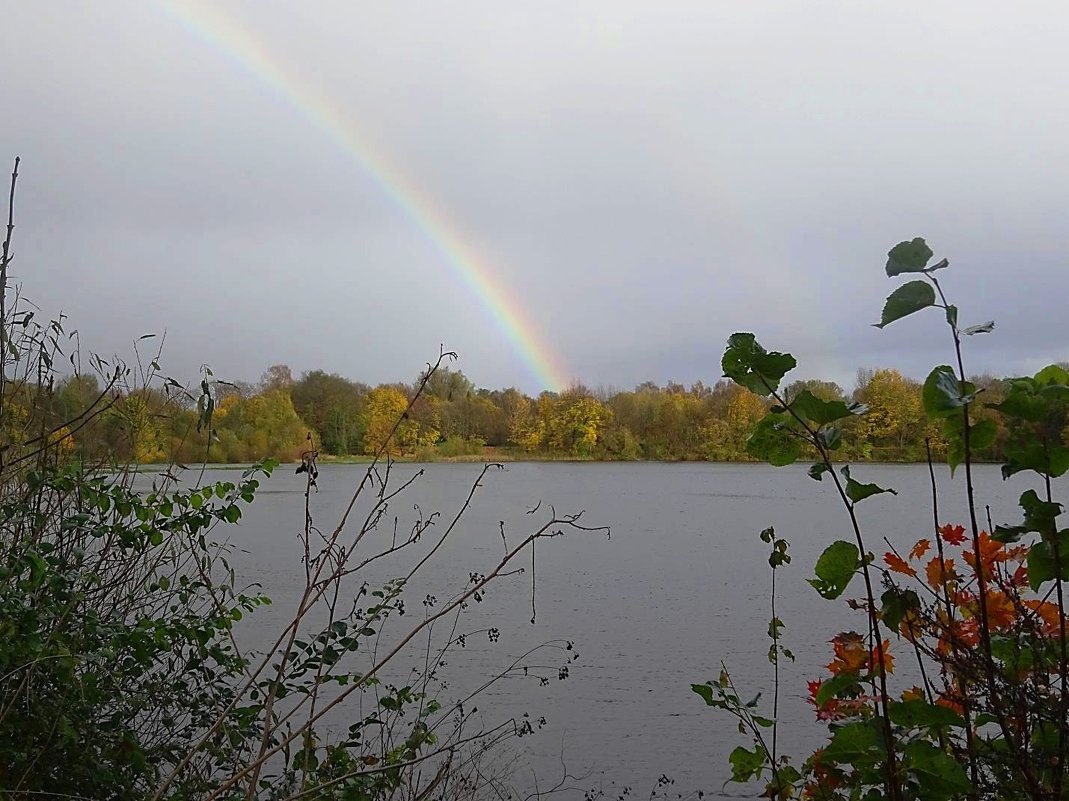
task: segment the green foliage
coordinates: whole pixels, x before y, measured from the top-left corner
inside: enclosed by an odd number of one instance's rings
[[[766,396],[775,391],[784,375],[797,365],[793,355],[774,352],[768,352],[756,342],[754,335],[749,333],[736,333],[730,337],[722,361],[724,375],[758,395]]]
[[[759,537],[762,542],[770,546],[768,560],[772,573],[772,591],[770,597],[770,618],[768,626],[769,647],[768,659],[774,670],[777,682],[772,704],[771,717],[766,717],[759,712],[761,693],[744,702],[740,696],[726,667],[722,662],[719,680],[691,685],[691,689],[709,705],[724,710],[737,719],[740,733],[748,733],[752,736],[753,749],[738,746],[730,755],[731,777],[728,781],[743,782],[760,779],[766,779],[764,796],[773,799],[787,799],[793,796],[795,787],[801,779],[801,774],[791,763],[790,758],[779,754],[777,748],[778,682],[780,657],[794,660],[793,652],[782,645],[781,638],[784,625],[776,611],[776,574],[779,568],[790,564],[789,543],[776,535],[775,529],[770,527],[761,531]]]
[[[1009,420],[1009,433],[1005,446],[1004,477],[1029,470],[1051,478],[1057,478],[1069,471],[1069,448],[1066,444],[1064,435],[1069,417],[1069,372],[1056,365],[1051,365],[1031,377],[1011,379],[1003,402],[990,405]]]
[[[976,396],[976,387],[966,382],[963,386],[951,366],[943,365],[933,369],[924,383],[922,399],[925,412],[931,417],[942,418],[959,414],[961,408],[972,402]]]
[[[912,281],[902,286],[889,296],[884,307],[880,322],[875,327],[882,328],[897,320],[934,305],[936,301],[935,292],[931,285],[923,281]]]
[[[790,418],[782,413],[772,412],[755,427],[746,443],[746,451],[750,456],[776,466],[783,466],[791,464],[799,458],[803,451],[803,444],[793,429]]]
[[[858,548],[852,543],[840,540],[828,546],[820,556],[815,566],[816,578],[808,580],[821,596],[828,599],[835,599],[845,591],[860,565]]]
[[[884,493],[897,494],[894,489],[880,487],[873,483],[861,483],[855,480],[851,476],[850,468],[848,465],[842,467],[840,471],[845,479],[846,477],[845,494],[850,501],[855,504],[871,496]]]
[[[62,469],[47,467],[24,474],[25,493],[7,496],[0,508],[0,618],[3,629],[0,646],[0,787],[17,780],[24,792],[44,791],[96,797],[141,797],[200,733],[202,722],[223,710],[249,663],[229,637],[233,624],[268,599],[236,588],[224,554],[206,536],[215,526],[236,523],[258,487],[257,475],[270,475],[271,463],[264,463],[245,472],[238,483],[223,482],[188,491],[160,486],[146,496],[132,490],[123,476],[86,474],[76,463]],[[221,741],[211,753],[204,753],[177,785],[191,793],[207,787],[199,776],[225,769],[235,753]],[[244,727],[242,710],[225,712],[222,731]],[[43,507],[55,510],[44,518],[36,511]]]
[[[934,254],[923,238],[914,238],[913,240],[900,242],[889,251],[886,266],[887,277],[894,277],[903,273],[922,272],[926,269],[928,263]],[[946,266],[945,261],[939,266]]]
[[[804,418],[817,426],[821,426],[856,415],[864,414],[867,410],[863,404],[848,404],[841,400],[826,400],[819,398],[807,389],[798,393],[790,403],[791,409]]]
[[[921,388],[891,370],[860,374],[855,402],[865,402],[868,410],[849,406],[839,397],[818,398],[802,386],[781,393],[762,360],[764,351],[749,334],[731,338],[725,358],[725,374],[744,386],[762,387],[777,403],[754,428],[747,447],[752,455],[775,465],[788,464],[804,453],[817,458],[808,475],[819,481],[830,476],[852,525],[856,542],[835,541],[822,552],[810,583],[827,599],[840,598],[858,572],[864,580],[862,597],[847,602],[867,616],[865,633],[841,632],[832,639],[834,659],[827,667],[831,677],[809,682],[809,700],[828,727],[828,741],[805,761],[804,770],[787,785],[770,783],[763,795],[770,798],[871,799],[1044,799],[1069,797],[1069,652],[1064,582],[1069,576],[1069,529],[1058,529],[1064,505],[1053,498],[1054,479],[1069,472],[1069,370],[1053,364],[1032,376],[1001,381],[964,378],[961,338],[992,331],[992,322],[959,329],[957,307],[948,303],[935,272],[949,266],[945,259],[929,266],[933,253],[922,238],[895,245],[888,255],[886,274],[922,276],[899,287],[888,297],[879,328],[932,305],[944,309],[958,367],[936,366]],[[872,452],[893,435],[900,447],[922,435],[933,451],[943,451],[952,470],[964,464],[970,527],[936,524],[934,539],[920,538],[905,558],[892,549],[878,569],[865,545],[864,525],[856,507],[863,499],[895,491],[853,479],[849,465],[837,470],[831,459],[833,447],[852,437],[858,452]],[[731,713],[754,738],[755,748],[737,748],[729,757],[732,781],[747,782],[774,775],[782,760],[760,735],[761,728],[777,728],[777,717],[759,718],[753,703],[742,703],[725,669],[719,682],[692,687],[707,703]],[[1042,484],[1021,494],[1022,523],[1000,526],[993,535],[980,529],[971,467],[978,453],[1002,455],[1004,476],[1031,470]],[[917,658],[922,685],[894,692],[892,638]],[[777,637],[783,622],[774,615],[768,633]],[[776,355],[776,368],[794,361],[785,353]],[[877,569],[883,572],[881,595],[875,577]],[[775,697],[780,692],[778,671],[773,677]]]

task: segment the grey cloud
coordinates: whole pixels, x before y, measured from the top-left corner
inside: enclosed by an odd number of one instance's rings
[[[721,343],[733,330],[751,330],[842,382],[859,365],[888,365],[920,376],[938,355],[936,322],[911,320],[881,333],[869,327],[894,284],[882,275],[883,254],[897,240],[922,234],[955,265],[946,279],[967,318],[1000,320],[975,359],[978,367],[1004,373],[1068,355],[1058,325],[1069,286],[1064,210],[1069,204],[1069,103],[1062,88],[1069,12],[1049,4],[1017,9],[994,3],[946,3],[919,8],[861,6],[844,2],[737,4],[566,3],[445,5],[233,2],[224,6],[255,33],[292,78],[346,116],[370,149],[410,182],[516,297],[570,373],[592,385],[717,378]],[[255,378],[268,363],[287,361],[298,371],[320,367],[372,382],[411,378],[442,342],[462,352],[461,367],[481,385],[541,388],[445,255],[359,164],[283,94],[195,35],[153,3],[18,4],[6,12],[15,79],[4,88],[0,153],[25,157],[17,220],[18,278],[45,310],[63,306],[90,340],[105,350],[125,351],[139,333],[166,328],[172,370],[189,375],[205,360],[234,378]]]

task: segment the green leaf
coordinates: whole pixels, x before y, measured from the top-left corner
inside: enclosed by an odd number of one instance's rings
[[[952,477],[957,467],[964,461],[965,453],[964,430],[964,417],[960,414],[952,414],[943,418],[942,427],[944,437],[948,442],[947,457],[947,463],[951,470]],[[973,454],[992,445],[998,435],[998,424],[992,420],[983,420],[970,425],[970,449]]]
[[[790,430],[790,420],[783,415],[769,414],[757,424],[747,441],[746,452],[757,459],[765,461],[774,466],[785,466],[797,460],[802,451],[802,441]]]
[[[828,450],[836,450],[842,445],[842,431],[840,427],[832,425],[821,429],[817,432],[817,436],[821,444]]]
[[[859,551],[854,544],[840,540],[833,543],[827,547],[819,558],[815,566],[816,579],[807,580],[821,596],[827,599],[835,599],[843,593],[859,566]]]
[[[898,288],[887,298],[880,321],[874,327],[883,328],[895,321],[921,310],[935,305],[936,298],[934,289],[927,282],[918,280],[909,282]]]
[[[820,426],[833,422],[837,420],[850,417],[860,413],[858,409],[863,408],[861,404],[847,404],[841,400],[831,401],[822,400],[807,389],[800,392],[790,404],[792,410],[804,418]]]
[[[1054,531],[1056,518],[1061,514],[1063,509],[1062,504],[1055,502],[1049,502],[1042,500],[1034,490],[1027,490],[1019,497],[1019,503],[1025,515],[1024,524],[1031,531],[1035,531],[1047,536]]]
[[[717,690],[709,683],[692,684],[691,689],[705,700],[706,704],[712,706],[720,706],[717,702],[718,698],[714,700],[714,694]]]
[[[847,697],[857,697],[860,687],[857,676],[852,673],[844,672],[822,682],[814,698],[816,706],[821,707],[834,698]]]
[[[1060,564],[1060,573],[1063,580],[1069,578],[1069,530],[1064,530],[1058,533],[1059,559],[1055,560],[1053,547],[1051,542],[1045,541],[1038,542],[1030,548],[1027,559],[1027,570],[1030,585],[1033,591],[1038,591],[1041,586],[1048,581],[1058,578]]]
[[[885,752],[880,744],[872,721],[847,724],[836,731],[829,744],[825,747],[821,760],[833,763],[841,763],[853,765],[871,764],[880,760]]]
[[[1025,526],[1014,526],[996,525],[991,537],[996,541],[1008,544],[1017,542],[1025,534],[1030,532]]]
[[[808,473],[809,477],[821,482],[823,474],[830,471],[830,468],[824,463],[815,463],[809,468]]]
[[[735,782],[744,783],[759,775],[765,763],[765,757],[762,751],[750,751],[740,745],[734,749],[728,757],[732,768],[732,775],[731,780]]]
[[[990,447],[994,442],[998,433],[998,426],[995,420],[985,419],[972,424],[970,428],[970,446],[975,450],[984,449]]]
[[[926,740],[917,740],[907,744],[904,749],[906,768],[913,773],[920,787],[919,797],[935,801],[968,795],[973,789],[963,766],[944,751]]]
[[[934,253],[923,238],[918,237],[910,241],[903,241],[892,248],[888,253],[888,260],[886,266],[886,272],[889,277],[894,277],[903,273],[923,272]],[[945,260],[933,269],[947,266]]]
[[[897,491],[889,488],[882,488],[873,483],[862,484],[851,478],[848,478],[845,493],[852,502],[856,503],[874,495],[885,493],[889,493],[897,495]]]
[[[725,376],[759,395],[766,396],[776,389],[784,375],[796,366],[796,361],[792,355],[776,352],[768,352],[758,343],[752,333],[734,333],[728,340],[727,347],[722,359],[722,367]]]
[[[1034,664],[1034,657],[1033,650],[1028,647],[1022,648],[1022,644],[1014,638],[1001,635],[991,636],[991,651],[993,656],[1003,662],[1007,670],[1017,674],[1023,673],[1031,670]]]
[[[958,317],[958,309],[956,305],[950,304],[945,307],[945,314],[947,322],[952,328],[957,329]]]
[[[954,726],[963,727],[965,722],[962,716],[947,707],[931,704],[921,699],[915,699],[907,701],[892,701],[889,705],[889,716],[892,722],[898,725],[914,728],[944,728]]]
[[[920,598],[914,590],[903,590],[896,588],[885,591],[881,597],[882,606],[881,617],[885,624],[894,631],[898,631],[901,622],[909,609],[920,609]]]
[[[1001,403],[989,404],[990,408],[996,409],[1007,416],[1031,422],[1039,422],[1044,418],[1047,412],[1047,404],[1044,399],[1036,394],[1037,388],[1030,378],[1011,382],[1006,396]]]
[[[925,411],[931,418],[947,417],[956,412],[976,398],[976,387],[966,381],[963,388],[952,367],[943,364],[932,370],[925,382],[922,391],[922,400]]]
[[[1057,478],[1069,471],[1069,449],[1062,446],[1031,439],[1023,442],[1008,442],[1003,450],[1006,462],[1002,467],[1002,473],[1004,478],[1025,470],[1032,470],[1042,475],[1048,475],[1053,478]]]
[[[29,584],[31,588],[36,588],[42,585],[48,572],[48,565],[46,561],[33,551],[27,551],[23,558],[24,562],[29,566]]]

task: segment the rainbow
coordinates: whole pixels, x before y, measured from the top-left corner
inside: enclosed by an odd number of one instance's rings
[[[445,263],[478,299],[495,325],[503,332],[534,378],[545,389],[560,390],[571,382],[563,365],[542,339],[535,324],[517,302],[510,291],[430,196],[404,175],[381,153],[374,150],[353,122],[342,114],[337,100],[306,86],[271,54],[266,46],[238,21],[222,10],[219,5],[175,0],[160,0],[161,6],[197,39],[222,53],[253,76],[274,89],[299,113],[335,142],[361,169],[444,257]]]

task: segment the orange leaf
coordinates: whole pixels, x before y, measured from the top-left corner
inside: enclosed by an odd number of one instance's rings
[[[1005,593],[997,590],[987,591],[985,596],[988,619],[990,625],[996,629],[1002,629],[1009,628],[1016,616],[1016,611],[1012,601]]]
[[[961,715],[964,715],[964,709],[961,703],[954,699],[941,694],[936,700],[937,705],[945,707],[954,711]]]
[[[1026,565],[1022,564],[1017,567],[1010,580],[1011,587],[1022,587],[1028,584],[1028,574]]]
[[[939,528],[938,532],[944,542],[953,545],[959,545],[965,541],[965,531],[964,526],[947,524]]]
[[[884,639],[881,643],[882,654],[883,658],[882,663],[883,672],[890,674],[894,672],[894,658],[889,652],[890,645],[889,640]],[[879,665],[879,649],[873,648],[870,661],[870,669],[873,669]]]
[[[913,568],[899,556],[893,552],[889,552],[884,555],[884,560],[889,566],[891,571],[915,577],[917,574],[914,568]]]
[[[869,654],[861,635],[855,632],[845,632],[839,634],[831,641],[834,649],[835,659],[826,666],[835,676],[845,672],[857,673],[869,662]]]
[[[899,633],[911,643],[915,643],[917,637],[922,631],[923,620],[917,608],[913,607],[909,607],[903,616],[899,626]]]
[[[910,560],[922,558],[931,546],[929,539],[920,539],[914,546],[910,552],[909,556]]]
[[[941,562],[940,557],[935,557],[929,561],[926,567],[926,575],[928,584],[934,589],[942,588],[946,584],[956,578],[954,571],[954,560],[950,559]]]
[[[1044,633],[1048,635],[1055,636],[1059,634],[1060,630],[1060,614],[1057,605],[1049,601],[1027,600],[1023,603],[1039,616],[1044,624]]]
[[[995,562],[1006,562],[1008,557],[1003,543],[996,541],[986,532],[981,531],[979,535],[980,557],[978,561],[973,551],[963,551],[964,560],[977,572],[982,571],[985,578],[989,578],[993,573]]]

